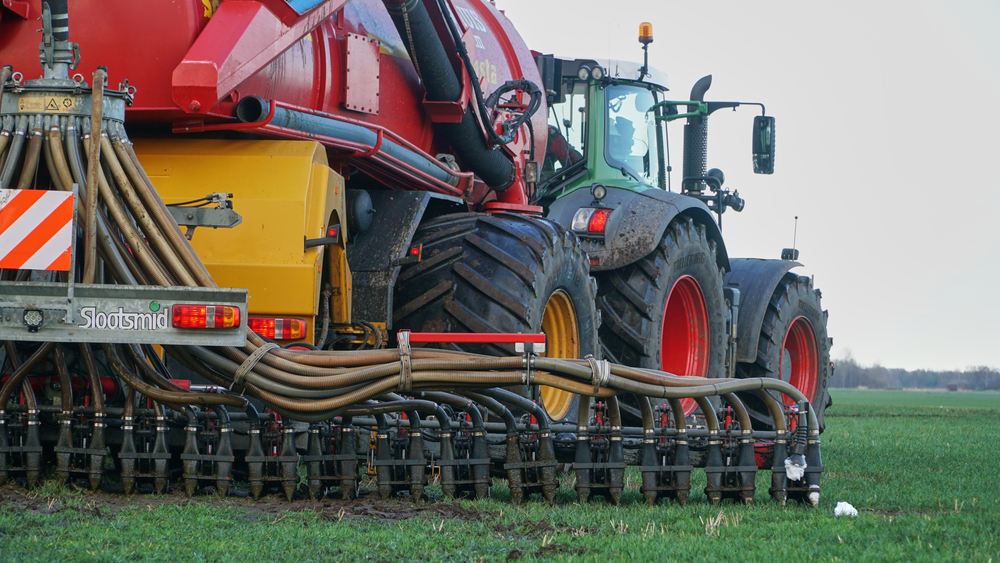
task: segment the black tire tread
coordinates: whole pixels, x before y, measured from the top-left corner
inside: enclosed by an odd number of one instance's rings
[[[812,405],[820,422],[821,431],[825,426],[824,415],[826,408],[832,404],[828,384],[832,369],[829,360],[832,341],[827,332],[828,311],[823,310],[821,304],[821,292],[813,287],[811,278],[788,273],[781,280],[768,302],[758,340],[757,358],[754,363],[737,363],[737,377],[779,377],[781,366],[781,348],[785,332],[792,320],[801,314],[806,314],[814,328],[818,351],[819,377],[816,395]],[[772,428],[770,416],[762,402],[757,399],[747,396],[747,405],[755,422],[767,429]]]
[[[601,289],[598,298],[598,305],[603,321],[600,332],[602,346],[607,352],[606,357],[613,357],[629,366],[660,369],[659,348],[659,330],[656,335],[648,333],[659,323],[655,317],[663,312],[653,310],[654,306],[664,299],[658,297],[658,293],[667,291],[667,277],[673,261],[687,248],[697,248],[706,256],[706,260],[717,274],[717,280],[712,280],[714,287],[703,287],[704,292],[712,291],[717,293],[717,303],[724,305],[722,294],[722,272],[716,268],[716,247],[714,242],[708,240],[705,228],[686,217],[679,217],[669,226],[656,249],[644,258],[628,266],[600,274],[598,278]],[[725,310],[720,306],[708,311],[712,337],[709,377],[723,377],[725,372]],[[639,322],[629,321],[641,317]]]
[[[419,226],[412,245],[423,244],[422,261],[401,268],[394,294],[393,326],[431,332],[536,332],[540,330],[545,305],[553,291],[561,288],[570,296],[577,314],[581,356],[598,353],[597,328],[599,318],[596,308],[595,288],[590,278],[589,263],[575,236],[563,227],[546,219],[509,214],[462,213],[435,218]],[[494,355],[515,354],[513,344],[449,346],[455,349]]]

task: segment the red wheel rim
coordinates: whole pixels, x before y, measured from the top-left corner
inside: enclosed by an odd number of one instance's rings
[[[789,383],[798,389],[809,399],[810,403],[814,402],[819,378],[818,348],[814,330],[809,320],[804,315],[794,318],[785,335],[782,347],[782,357],[779,375],[780,379]],[[782,395],[787,405],[792,405],[796,402],[786,395]]]
[[[677,375],[707,377],[710,353],[710,335],[707,309],[703,294],[698,283],[693,277],[686,275],[676,280],[667,297],[663,317],[661,340],[661,370]],[[685,415],[691,414],[698,406],[694,399],[682,399],[681,402]]]

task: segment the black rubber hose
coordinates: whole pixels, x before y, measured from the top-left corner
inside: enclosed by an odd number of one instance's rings
[[[423,83],[428,101],[457,102],[462,94],[462,86],[452,66],[441,40],[436,31],[425,6],[421,0],[382,0],[400,35]],[[458,158],[492,189],[503,190],[511,186],[515,178],[514,166],[502,152],[493,150],[486,143],[484,135],[472,109],[468,107],[460,123],[439,123],[439,129],[445,133]]]
[[[392,401],[369,405],[361,405],[353,406],[344,412],[344,416],[354,417],[359,416],[385,414],[390,412],[419,411],[434,414],[440,422],[442,430],[451,429],[451,419],[441,406],[431,401],[417,400],[404,400],[402,401]],[[417,427],[411,419],[411,428]]]
[[[217,415],[219,418],[219,422],[227,426],[231,424],[231,420],[228,412],[223,405],[216,405],[210,407]]]
[[[53,39],[57,41],[68,41],[68,33],[69,29],[68,24],[69,20],[68,13],[68,0],[46,0],[50,8],[52,23]]]
[[[549,431],[549,418],[547,413],[541,406],[526,398],[501,388],[479,390],[480,394],[493,398],[499,401],[516,407],[529,412],[535,416],[540,431]]]
[[[0,389],[0,412],[6,409],[9,400],[14,390],[25,378],[29,372],[45,359],[55,346],[51,341],[43,344],[30,356],[28,360],[16,368],[14,372],[3,385]]]
[[[107,225],[107,221],[100,209],[96,211],[98,249],[105,260],[111,267],[118,282],[130,285],[138,285],[139,281],[129,268],[126,259],[114,243]],[[86,202],[87,192],[86,175],[83,170],[76,118],[71,118],[66,128],[65,143],[65,150],[66,156],[73,181],[79,185],[81,201]]]
[[[517,422],[510,410],[501,403],[495,399],[472,391],[462,391],[462,395],[466,396],[487,408],[491,412],[502,418],[508,433],[517,433]]]
[[[775,426],[775,430],[783,432],[787,430],[787,426],[783,410],[779,404],[767,391],[761,390],[756,390],[752,392],[762,400],[766,404],[768,408]]]
[[[635,399],[639,407],[644,431],[652,431],[654,428],[654,423],[652,407],[648,397],[640,395],[635,395]]]
[[[454,408],[463,410],[469,414],[471,419],[473,430],[484,431],[482,414],[472,400],[468,398],[443,392],[421,392],[420,396],[434,402],[438,403],[447,404]]]
[[[18,120],[9,145],[6,160],[0,173],[0,187],[5,188],[12,188],[11,181],[21,158],[27,136],[29,135],[29,121],[27,116],[21,116]]]

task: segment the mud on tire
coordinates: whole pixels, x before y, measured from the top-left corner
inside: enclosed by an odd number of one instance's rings
[[[805,393],[817,415],[821,431],[825,427],[824,410],[833,403],[828,390],[828,380],[831,375],[830,350],[832,342],[827,333],[828,313],[821,308],[821,291],[813,288],[810,278],[789,273],[782,278],[770,299],[763,319],[755,363],[737,363],[737,377],[773,377],[789,381]],[[762,401],[752,394],[740,394],[750,412],[756,429],[774,429],[770,414]],[[781,396],[789,404],[787,397]]]
[[[553,295],[558,293],[563,303],[570,303],[575,314],[576,342],[566,344],[578,350],[579,357],[597,353],[597,327],[599,323],[595,305],[595,289],[589,274],[589,263],[575,236],[559,225],[545,219],[508,214],[484,214],[468,213],[439,217],[420,226],[412,244],[423,245],[423,261],[402,268],[395,285],[393,327],[430,332],[538,332],[542,330],[543,314]],[[456,349],[492,355],[513,355],[514,345],[485,345],[451,345]],[[575,399],[560,420],[575,420]],[[548,351],[555,351],[552,341],[561,335],[549,335]]]
[[[599,334],[604,357],[613,362],[642,368],[663,369],[661,364],[663,327],[668,296],[680,279],[686,278],[696,283],[704,299],[709,334],[707,356],[696,362],[702,374],[676,373],[680,375],[702,375],[712,378],[725,376],[726,326],[726,306],[723,294],[723,276],[717,264],[715,243],[708,240],[704,226],[696,224],[689,218],[680,217],[670,224],[657,248],[643,259],[622,268],[598,274],[598,305],[603,321]],[[638,415],[633,397],[622,397],[622,407],[633,422]],[[685,410],[692,408],[689,402]]]

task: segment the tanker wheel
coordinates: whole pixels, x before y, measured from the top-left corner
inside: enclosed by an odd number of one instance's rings
[[[423,245],[423,261],[403,267],[397,279],[394,297],[393,327],[430,332],[546,332],[546,357],[577,358],[597,353],[597,315],[595,305],[595,288],[589,274],[589,263],[575,236],[559,225],[545,219],[509,214],[483,214],[468,213],[442,216],[419,226],[412,245]],[[544,386],[529,393],[539,396],[553,420],[575,421],[577,398],[574,394]],[[451,345],[454,349],[492,355],[516,355],[513,344]]]
[[[811,279],[790,273],[783,277],[767,305],[758,342],[757,357],[755,363],[741,363],[737,365],[737,377],[773,377],[788,382],[800,390],[809,400],[818,417],[821,430],[825,427],[824,416],[825,408],[832,403],[827,387],[831,369],[829,360],[831,340],[827,335],[827,313],[822,310],[819,290],[812,289]],[[751,414],[756,428],[773,430],[773,423],[765,404],[753,394],[741,394]],[[794,400],[782,393],[782,401],[787,405],[795,404]]]
[[[716,260],[716,244],[707,238],[704,226],[695,224],[690,218],[680,217],[668,226],[660,243],[653,252],[633,264],[597,275],[599,286],[598,306],[603,320],[599,335],[605,358],[616,363],[665,371],[678,375],[706,377],[725,377],[726,307],[723,292],[723,277]],[[624,396],[621,400],[623,415],[633,425],[641,422],[634,396]],[[694,399],[682,399],[686,416],[698,409]],[[666,401],[653,399],[655,405]]]

